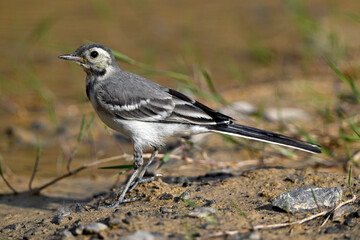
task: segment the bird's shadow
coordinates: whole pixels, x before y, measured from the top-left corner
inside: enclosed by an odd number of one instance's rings
[[[80,198],[64,197],[56,197],[43,194],[34,195],[30,194],[25,194],[19,193],[21,194],[12,194],[4,195],[0,196],[0,205],[7,205],[15,207],[26,208],[32,208],[52,211],[56,211],[58,206],[64,205],[75,204],[77,203],[81,204],[85,204],[91,201],[93,197]]]

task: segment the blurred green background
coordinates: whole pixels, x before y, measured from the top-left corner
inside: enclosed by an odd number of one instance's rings
[[[31,175],[37,148],[42,147],[39,175],[51,176],[63,170],[67,156],[76,150],[79,161],[73,163],[80,165],[85,161],[116,155],[122,152],[131,153],[131,146],[124,141],[117,144],[97,118],[81,146],[77,146],[77,139],[83,114],[89,122],[93,113],[85,93],[85,75],[79,66],[59,60],[58,55],[71,52],[87,41],[100,43],[128,56],[137,62],[119,62],[121,68],[138,73],[163,85],[181,90],[216,108],[238,100],[249,102],[260,110],[246,123],[289,134],[289,126],[283,122],[265,122],[262,116],[262,109],[271,108],[294,107],[306,110],[313,117],[311,121],[296,123],[296,130],[290,135],[315,141],[323,145],[326,153],[311,163],[331,162],[330,166],[346,166],[350,160],[357,167],[355,154],[359,148],[358,121],[359,99],[356,92],[359,74],[360,2],[356,0],[342,1],[261,0],[249,1],[150,1],[146,0],[110,1],[101,0],[53,1],[15,1],[0,2],[0,41],[1,45],[0,74],[0,160],[17,174]],[[246,153],[242,151],[231,154],[232,158],[244,159],[258,157],[260,153]],[[194,85],[184,82],[176,73],[186,76]],[[3,167],[7,173],[12,173],[7,167]]]

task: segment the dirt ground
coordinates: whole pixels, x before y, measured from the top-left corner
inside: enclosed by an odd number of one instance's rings
[[[75,237],[79,239],[114,239],[127,236],[139,230],[149,231],[160,239],[255,239],[290,239],[358,239],[360,231],[359,227],[360,217],[354,213],[359,213],[358,204],[352,205],[341,218],[321,226],[325,219],[321,217],[302,224],[282,228],[258,230],[255,235],[250,229],[254,226],[297,221],[311,215],[310,213],[292,215],[272,208],[270,203],[273,198],[283,192],[290,186],[291,189],[307,185],[326,187],[340,187],[344,194],[343,200],[348,200],[350,193],[346,176],[336,174],[319,172],[309,168],[300,170],[276,167],[265,167],[239,171],[219,170],[195,176],[185,176],[180,172],[179,176],[166,177],[139,186],[131,195],[140,197],[138,201],[122,205],[117,209],[110,209],[105,207],[105,203],[109,203],[114,196],[109,194],[108,181],[101,180],[91,181],[83,179],[72,179],[59,184],[38,196],[1,196],[0,216],[2,220],[0,224],[0,239],[64,239],[64,233],[66,229],[72,231],[81,225],[86,225],[95,222],[101,222],[107,224],[110,228],[95,234],[82,234]],[[195,207],[202,206],[210,207],[216,210],[207,217],[199,218],[189,216]],[[359,194],[359,179],[354,179],[352,185],[354,194]],[[175,167],[179,164],[185,168],[191,169],[193,164],[186,164],[175,161],[169,165]],[[186,202],[178,199],[186,190],[190,195],[190,199]],[[351,225],[346,219],[353,215],[357,216],[351,218]]]

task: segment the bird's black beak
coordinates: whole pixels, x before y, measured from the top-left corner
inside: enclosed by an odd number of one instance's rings
[[[78,63],[83,63],[87,62],[87,59],[71,54],[64,54],[66,55],[62,55],[58,56],[58,58],[66,60],[70,60],[75,62]]]

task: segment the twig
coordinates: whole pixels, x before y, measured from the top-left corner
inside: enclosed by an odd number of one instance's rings
[[[31,177],[29,181],[29,190],[32,190],[32,183],[34,179],[35,175],[37,171],[39,161],[40,157],[38,156],[36,156],[36,157],[33,170]]]
[[[11,185],[7,180],[4,175],[4,174],[2,170],[2,164],[3,166],[2,162],[2,158],[0,154],[0,175],[3,180],[8,187],[9,188],[10,188],[13,193],[14,194],[18,194],[18,193]]]
[[[34,166],[33,171],[31,177],[29,181],[29,190],[32,190],[32,183],[36,174],[38,166],[38,165],[40,158],[41,151],[41,147],[38,135],[36,133],[37,143],[37,150]]]
[[[329,219],[331,215],[332,214],[328,214],[327,218],[325,220],[321,225],[322,226],[324,226]]]
[[[5,183],[8,187],[9,188],[10,188],[13,193],[13,194],[17,195],[15,194],[19,194],[18,193],[10,184],[6,179],[4,175],[5,174],[0,174],[0,175],[4,181]]]
[[[42,190],[48,187],[65,178],[69,177],[78,173],[79,172],[91,167],[104,163],[120,159],[132,158],[132,156],[127,154],[123,154],[123,155],[116,156],[107,158],[100,160],[87,164],[84,165],[72,171],[62,175],[39,187],[26,191],[20,193],[16,191],[10,186],[8,185],[12,190],[15,194],[39,194],[41,190]],[[7,183],[6,179],[5,181],[4,179],[5,183]]]
[[[84,165],[76,169],[61,176],[60,176],[46,184],[35,189],[34,189],[33,193],[36,194],[38,193],[45,188],[59,181],[64,178],[77,174],[79,172],[91,167],[104,163],[120,159],[124,159],[132,157],[132,156],[127,154],[123,154],[123,155],[116,156],[107,158],[100,160],[87,164]]]

